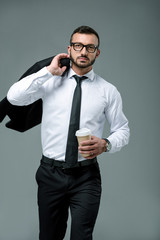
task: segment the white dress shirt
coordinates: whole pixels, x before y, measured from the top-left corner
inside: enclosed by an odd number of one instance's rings
[[[8,100],[11,104],[21,106],[28,105],[41,98],[43,102],[43,110],[41,128],[42,151],[44,156],[58,160],[65,160],[65,154],[67,139],[70,116],[73,94],[76,86],[76,82],[73,76],[76,74],[71,68],[65,76],[53,76],[45,67],[36,73],[30,75],[15,83],[9,90],[7,97]],[[122,102],[121,97],[115,86],[114,86],[96,74],[92,70],[88,73],[84,75],[88,78],[83,80],[81,86],[82,90],[81,105],[80,128],[89,128],[94,136],[101,138],[103,133],[104,124],[107,119],[110,129],[110,134],[107,138],[111,143],[112,147],[110,153],[118,151],[129,142],[129,134],[128,121],[122,111]],[[78,162],[85,159],[79,154]]]

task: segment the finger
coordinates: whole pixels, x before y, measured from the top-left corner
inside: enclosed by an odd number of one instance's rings
[[[55,59],[56,57],[59,61],[61,58],[69,58],[69,55],[65,53],[61,53],[55,56]]]
[[[94,159],[92,158],[97,157],[95,156],[97,155],[92,152],[89,153],[91,154],[87,154],[89,155],[85,158],[90,159]]]
[[[85,140],[87,141],[83,141],[79,144],[82,146],[86,146],[93,145],[95,144],[95,141],[93,140]]]
[[[79,150],[80,154],[85,154],[91,156],[95,154],[96,154],[97,151],[95,149],[91,149],[89,150]]]
[[[95,145],[87,145],[83,146],[79,146],[79,150],[82,151],[90,151],[95,149],[94,146]]]
[[[95,155],[96,154],[92,151],[80,151],[78,152],[82,155],[83,157],[83,155],[88,157],[86,158],[93,158]]]
[[[60,69],[62,70],[62,75],[63,73],[67,68],[68,67],[64,66]]]
[[[65,53],[61,53],[57,55],[52,59],[51,65],[52,63],[54,65],[55,63],[58,67],[59,66],[61,65],[60,60],[60,59],[65,58],[69,58],[69,55]]]

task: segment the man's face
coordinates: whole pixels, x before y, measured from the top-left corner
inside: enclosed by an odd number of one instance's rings
[[[100,50],[98,49],[95,50],[95,52],[91,53],[87,51],[86,47],[82,47],[84,48],[80,51],[78,51],[74,50],[73,46],[69,46],[68,48],[68,52],[70,56],[70,58],[72,62],[72,66],[73,68],[75,67],[81,69],[85,69],[85,67],[88,71],[92,69],[92,65],[94,64],[95,60],[99,55],[100,54]],[[72,42],[75,43],[80,43],[84,45],[93,45],[98,46],[98,40],[95,34],[87,34],[75,33],[72,38]]]

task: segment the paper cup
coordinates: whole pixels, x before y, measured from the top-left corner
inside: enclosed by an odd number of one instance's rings
[[[76,134],[75,134],[77,138],[78,142],[79,146],[81,142],[87,140],[91,140],[91,130],[87,128],[83,128],[81,129],[76,131]],[[90,155],[86,154],[80,154],[84,157],[88,157]]]

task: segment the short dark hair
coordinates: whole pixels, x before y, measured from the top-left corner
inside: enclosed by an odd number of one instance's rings
[[[72,38],[75,33],[88,34],[92,34],[96,35],[96,36],[98,39],[98,48],[100,44],[100,39],[98,34],[95,30],[88,26],[81,26],[77,28],[73,31],[73,32],[70,39],[70,45],[72,42]]]

